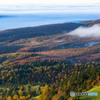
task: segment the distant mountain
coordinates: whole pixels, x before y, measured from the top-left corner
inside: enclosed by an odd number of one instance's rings
[[[71,31],[81,26],[84,26],[84,24],[78,23],[65,23],[61,24],[54,24],[41,26],[33,27],[29,27],[23,28],[13,29],[2,31],[0,31],[0,42],[3,41],[7,40],[5,41],[12,41],[10,42],[17,40],[26,38],[30,38],[38,36],[53,35],[59,33],[63,33]]]
[[[8,41],[10,42],[15,41],[20,39],[31,38],[38,36],[52,35],[60,33],[60,34],[71,31],[81,26],[93,25],[96,24],[100,23],[100,19],[92,21],[87,21],[79,23],[68,23],[56,24],[44,25],[33,27],[28,27],[13,29],[6,30],[4,31],[0,31],[0,42],[4,41]],[[6,14],[5,17],[7,17]],[[2,17],[1,15],[0,17]]]
[[[96,23],[100,21],[100,20],[95,20],[97,21],[89,21],[78,23],[69,23],[55,24],[45,25],[33,27],[28,27],[13,29],[6,30],[4,31],[0,31],[0,54],[5,53],[9,53],[18,51],[20,49],[21,49],[20,51],[39,51],[44,50],[46,49],[41,46],[35,48],[34,46],[34,48],[28,47],[29,50],[25,50],[20,48],[22,48],[28,45],[28,46],[33,44],[30,42],[32,41],[27,41],[33,38],[35,38],[36,42],[38,42],[37,39],[40,41],[38,38],[39,37],[41,39],[47,38],[48,36],[48,41],[50,36],[50,38],[53,37],[51,38],[55,37],[55,39],[57,34],[58,36],[58,32],[61,36],[64,33],[70,32],[71,31],[81,26],[86,26],[91,24],[89,23]],[[57,46],[57,45],[55,46],[53,42],[52,46],[54,46],[50,49],[51,48],[47,49],[45,50],[51,50],[57,48],[59,49],[67,47],[67,48],[70,47],[74,47],[70,45],[74,43],[72,42],[78,41],[78,43],[81,39],[79,38],[80,37],[76,38],[72,36],[71,36],[69,40],[73,40],[72,39],[74,40],[66,46],[66,44],[60,45],[62,46]],[[62,36],[64,39],[65,37],[66,36]],[[82,42],[84,40],[86,39],[82,39]],[[67,39],[68,39],[68,35],[66,38]],[[48,47],[49,46],[45,47],[48,48]],[[46,41],[45,43],[47,43]],[[54,35],[56,36],[53,36]],[[51,45],[51,42],[50,43]],[[26,45],[23,45],[24,44]],[[30,48],[32,49],[29,49]]]

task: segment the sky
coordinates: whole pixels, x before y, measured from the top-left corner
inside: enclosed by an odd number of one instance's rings
[[[0,0],[0,14],[20,14],[35,13],[100,13],[100,0]]]

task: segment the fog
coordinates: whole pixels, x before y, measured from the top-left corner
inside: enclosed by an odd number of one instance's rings
[[[68,33],[68,34],[73,35],[77,35],[81,37],[100,37],[100,24],[95,24],[97,25],[94,25],[90,27],[80,27]]]

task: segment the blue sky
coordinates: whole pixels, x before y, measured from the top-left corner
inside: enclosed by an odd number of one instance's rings
[[[0,14],[22,14],[37,13],[100,13],[100,0],[0,0]]]

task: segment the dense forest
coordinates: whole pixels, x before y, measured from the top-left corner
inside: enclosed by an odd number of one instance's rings
[[[14,98],[23,98],[26,100],[31,97],[34,96],[41,94],[41,96],[37,99],[42,100],[66,100],[71,97],[70,96],[69,94],[71,90],[72,91],[84,92],[90,89],[96,84],[100,85],[99,84],[100,80],[100,63],[91,62],[93,63],[91,63],[89,62],[85,64],[81,64],[81,63],[73,65],[65,61],[52,61],[48,60],[50,61],[43,61],[39,62],[35,61],[36,62],[32,62],[28,65],[24,66],[16,65],[18,66],[5,66],[5,67],[0,69],[0,84],[2,87],[0,90],[3,98],[1,99]],[[35,89],[31,89],[31,87],[37,85],[39,86],[37,90]],[[41,90],[41,86],[45,86],[45,88]],[[62,98],[64,99],[59,99]],[[11,100],[13,99],[8,99]],[[27,92],[26,90],[27,88]],[[77,98],[79,97],[75,97]],[[80,99],[76,99],[78,100]],[[6,89],[3,89],[4,88]]]

